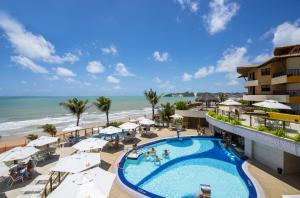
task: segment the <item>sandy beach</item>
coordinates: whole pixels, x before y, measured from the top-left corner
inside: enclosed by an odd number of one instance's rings
[[[27,144],[29,142],[28,141],[25,136],[29,134],[36,134],[40,136],[42,135],[46,135],[48,136],[50,135],[43,132],[37,132],[31,133],[33,132],[29,133],[19,134],[17,135],[5,136],[0,139],[0,153],[10,149],[10,148],[18,146],[23,146]],[[93,123],[84,125],[82,130],[79,131],[79,132],[81,136],[85,134],[86,133],[92,133],[92,128],[104,127],[106,124],[106,122],[97,122]],[[57,134],[58,137],[62,139],[63,139],[64,135],[66,137],[71,135],[71,132],[68,132],[58,131]],[[120,119],[114,120],[109,120],[112,122],[117,121],[122,122],[126,122],[130,120],[128,119],[135,118],[142,116],[142,115],[139,116],[133,117]],[[149,115],[144,115],[149,118],[151,117],[151,114],[147,114]]]

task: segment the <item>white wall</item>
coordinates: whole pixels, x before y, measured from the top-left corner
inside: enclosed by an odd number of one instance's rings
[[[253,147],[253,158],[258,161],[277,172],[277,168],[281,168],[283,169],[284,156],[284,152],[282,151],[257,142],[254,142]]]

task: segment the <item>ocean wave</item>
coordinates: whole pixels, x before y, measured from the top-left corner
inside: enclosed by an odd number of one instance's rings
[[[19,134],[31,132],[37,132],[42,130],[37,127],[42,125],[50,123],[51,124],[55,124],[59,130],[64,128],[75,123],[76,121],[76,117],[70,114],[65,114],[64,116],[52,117],[46,117],[38,119],[15,121],[4,122],[0,123],[0,135],[5,136],[15,134]],[[151,113],[151,108],[144,108],[139,110],[131,110],[114,112],[109,114],[110,120],[115,120],[122,119],[130,117],[135,117]],[[103,113],[84,113],[81,118],[80,122],[82,126],[93,123],[106,121],[106,115]]]

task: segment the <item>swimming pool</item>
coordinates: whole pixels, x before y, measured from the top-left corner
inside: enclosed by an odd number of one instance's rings
[[[138,147],[139,152],[145,152],[138,159],[129,159],[126,154],[120,161],[118,171],[119,178],[123,184],[145,196],[152,197],[172,197],[195,198],[200,191],[200,184],[210,184],[213,198],[235,198],[258,197],[254,185],[242,169],[243,160],[239,158],[229,150],[225,149],[218,138],[198,137],[185,137],[180,140],[173,138],[160,140],[142,145]],[[149,156],[145,153],[153,147],[156,149],[156,155],[161,159],[160,162],[154,162],[155,154]],[[169,157],[164,157],[163,153],[166,149],[170,151]]]

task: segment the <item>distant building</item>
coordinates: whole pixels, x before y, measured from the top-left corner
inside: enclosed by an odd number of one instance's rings
[[[274,56],[268,60],[260,64],[252,65],[241,66],[237,67],[237,72],[242,75],[239,77],[244,77],[246,80],[244,87],[248,89],[247,94],[243,96],[243,100],[250,101],[250,103],[261,101],[269,99],[275,100],[280,102],[285,103],[292,107],[292,108],[296,114],[300,114],[300,44],[296,45],[280,47],[274,49]]]

